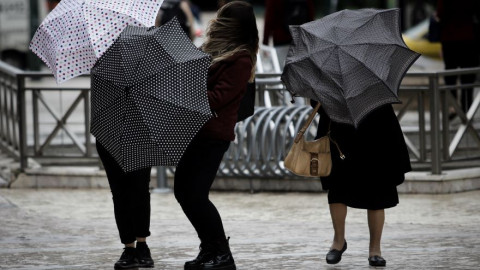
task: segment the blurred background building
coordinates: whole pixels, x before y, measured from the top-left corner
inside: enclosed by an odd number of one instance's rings
[[[53,9],[60,0],[0,0],[0,59],[24,70],[39,70],[41,66],[40,60],[28,50],[30,40],[38,26],[49,12]],[[435,9],[435,0],[315,0],[315,18],[317,19],[341,9],[376,8],[387,8],[400,7],[402,12],[402,29],[407,34],[405,38],[408,46],[419,52],[434,55],[439,51],[439,44],[430,44],[426,38],[428,27],[426,21]],[[211,14],[217,9],[217,0],[190,0],[196,15],[204,13]],[[250,0],[255,8],[258,18],[262,21],[264,14],[264,0]],[[197,20],[197,35],[201,36],[207,22],[203,20]],[[407,31],[416,26],[415,31]]]

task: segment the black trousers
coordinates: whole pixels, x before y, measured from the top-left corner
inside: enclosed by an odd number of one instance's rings
[[[474,41],[453,41],[451,42],[442,42],[442,51],[445,65],[445,69],[468,68],[479,66],[478,49]],[[461,107],[464,112],[468,110],[473,101],[473,88],[464,88],[461,93]],[[474,83],[476,78],[475,74],[470,74],[466,75],[461,75],[460,80],[462,84],[467,84]],[[455,85],[457,82],[458,76],[445,76],[445,85]],[[454,97],[457,97],[457,91],[453,89],[452,93]]]
[[[151,168],[147,168],[127,173],[124,172],[120,166],[105,148],[97,141],[97,150],[106,172],[112,194],[115,218],[120,237],[121,243],[126,244],[134,242],[138,236],[140,238],[150,236],[150,193],[149,187]]]
[[[220,214],[214,205],[209,199],[209,192],[224,154],[228,149],[230,143],[229,141],[195,138],[190,144],[181,159],[175,171],[174,188],[174,193],[184,212],[196,231],[202,243],[213,242],[225,240],[225,234]]]

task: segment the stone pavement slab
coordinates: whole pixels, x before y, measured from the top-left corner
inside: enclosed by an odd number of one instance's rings
[[[110,192],[106,189],[0,189],[0,269],[112,269],[122,250],[115,225]],[[222,215],[227,234],[231,237],[230,243],[239,270],[262,269],[282,270],[287,269],[374,269],[368,266],[368,232],[365,210],[349,209],[347,220],[347,234],[348,248],[339,264],[333,266],[325,264],[325,256],[332,238],[332,231],[325,193],[269,193],[215,192],[210,196]],[[387,261],[387,269],[480,269],[480,190],[461,193],[434,195],[400,194],[400,205],[387,211],[383,240],[383,254]],[[148,240],[157,269],[183,269],[183,262],[196,256],[199,243],[191,225],[183,214],[172,193],[153,193],[152,198],[151,236]]]

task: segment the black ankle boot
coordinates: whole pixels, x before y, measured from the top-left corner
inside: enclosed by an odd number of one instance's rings
[[[125,247],[123,252],[119,260],[115,263],[114,268],[115,269],[126,269],[137,268],[138,266],[138,261],[136,257],[136,252],[135,248],[131,247]]]
[[[224,239],[215,242],[215,247],[216,251],[213,259],[203,264],[201,269],[210,270],[236,270],[236,266],[231,252],[229,246],[229,237],[228,239]]]
[[[136,255],[138,262],[138,266],[144,268],[153,268],[154,266],[154,262],[151,256],[151,253],[149,248],[146,242],[137,242],[136,251]]]
[[[208,243],[202,242],[199,247],[200,251],[196,258],[193,260],[185,262],[184,269],[187,270],[193,270],[202,269],[201,267],[203,263],[207,262],[213,259],[215,255],[214,249],[212,245]]]

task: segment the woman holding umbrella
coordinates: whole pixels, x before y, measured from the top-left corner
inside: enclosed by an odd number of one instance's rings
[[[331,141],[332,170],[330,176],[321,178],[323,190],[328,190],[328,200],[334,232],[333,243],[325,258],[328,264],[338,263],[347,247],[345,236],[345,223],[348,207],[366,209],[370,238],[368,262],[372,266],[385,266],[386,262],[381,253],[381,239],[385,217],[385,209],[396,206],[399,201],[396,187],[403,182],[405,173],[411,170],[409,155],[402,131],[391,104],[401,102],[398,96],[399,85],[406,72],[420,55],[407,48],[401,36],[399,9],[362,9],[360,10],[344,10],[331,14],[313,22],[290,28],[294,38],[286,62],[282,79],[291,93],[321,102],[320,119],[317,137],[329,134]],[[336,143],[344,155],[340,156]]]
[[[209,199],[209,192],[224,154],[235,137],[234,133],[239,105],[246,90],[247,82],[253,81],[259,39],[255,16],[251,5],[242,1],[233,1],[223,6],[218,12],[216,18],[211,21],[207,33],[206,40],[201,49],[212,56],[212,62],[208,72],[207,89],[210,106],[215,117],[209,120],[189,145],[176,168],[174,182],[174,193],[184,212],[196,231],[201,242],[200,247],[200,252],[196,258],[185,263],[184,269],[236,269],[223,226],[221,218],[216,208]]]
[[[345,224],[347,213],[347,207],[367,210],[367,219],[370,236],[368,261],[370,266],[386,266],[386,261],[381,255],[381,240],[385,217],[385,209],[395,207],[399,202],[396,186],[403,183],[405,173],[411,170],[409,155],[398,120],[391,105],[387,104],[376,109],[370,113],[362,120],[357,128],[351,125],[339,123],[331,120],[324,110],[320,109],[320,120],[317,132],[317,138],[324,136],[330,131],[330,136],[340,147],[346,159],[341,159],[336,147],[331,146],[332,155],[332,170],[330,176],[321,178],[322,188],[328,191],[328,201],[334,233],[333,242],[329,251],[326,256],[326,262],[331,265],[340,262],[343,253],[347,248],[347,242],[345,238]]]

